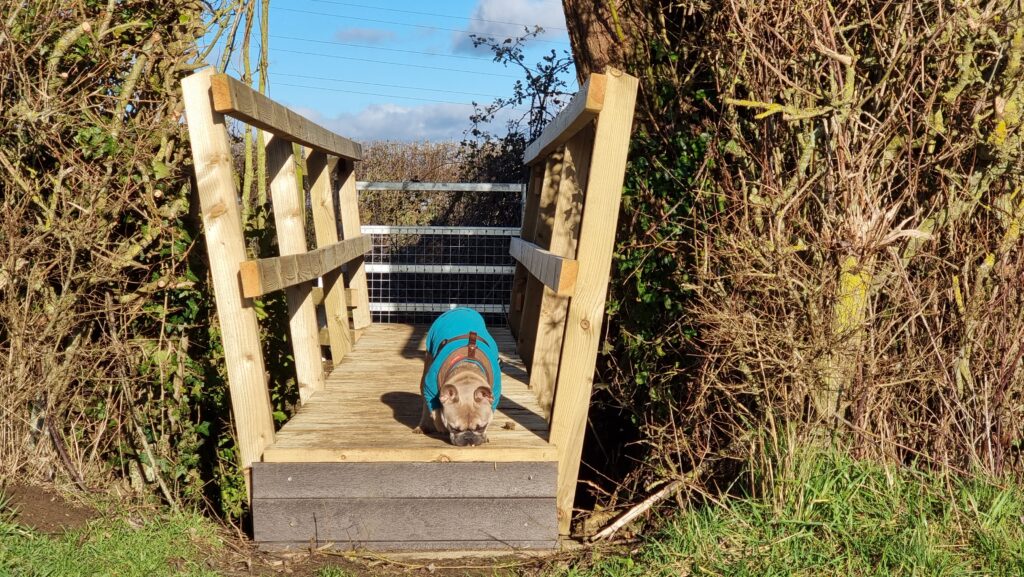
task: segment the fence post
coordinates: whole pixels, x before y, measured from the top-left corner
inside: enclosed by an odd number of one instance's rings
[[[594,131],[592,127],[583,129],[566,144],[563,155],[561,176],[556,196],[543,213],[544,227],[538,226],[537,244],[558,256],[575,259],[580,225],[583,209],[583,195],[587,185],[587,179],[594,142]],[[541,286],[537,311],[535,336],[530,358],[530,385],[546,415],[550,418],[561,355],[569,297],[560,295],[546,286]]]
[[[306,253],[307,249],[305,236],[304,209],[304,197],[297,185],[295,156],[293,150],[292,143],[281,137],[264,132],[268,174],[271,178],[270,184],[278,245],[281,256]],[[289,323],[300,401],[305,403],[313,393],[324,388],[324,379],[318,334],[318,327],[312,293],[312,282],[306,282],[285,289],[289,313]],[[289,271],[283,269],[282,273],[285,277]]]
[[[361,236],[360,220],[358,208],[358,194],[353,162],[346,159],[340,159],[338,168],[339,190],[339,208],[341,216],[343,238],[348,239]],[[347,286],[354,291],[353,301],[354,307],[352,311],[353,327],[358,330],[370,325],[372,321],[369,305],[367,276],[364,261],[364,257],[360,256],[348,263],[345,276]]]
[[[313,151],[308,156],[306,162],[311,181],[310,193],[317,248],[332,245],[338,241],[337,217],[331,184],[332,167],[325,153]],[[337,366],[352,347],[352,335],[350,330],[345,287],[340,269],[323,275],[324,293],[323,303],[327,319],[327,327],[333,365]]]
[[[232,168],[232,157],[223,115],[212,110],[210,91],[212,70],[207,68],[182,80],[183,95],[204,228],[227,372],[241,465],[246,481],[248,493],[251,499],[251,463],[260,460],[264,448],[274,441],[274,428],[256,315],[250,300],[242,298],[239,277],[239,265],[246,259],[243,232]]]
[[[612,255],[638,80],[615,69],[609,69],[603,109],[597,119],[595,138],[588,176],[584,210],[580,228],[577,255],[579,267],[575,292],[570,301],[552,414],[550,439],[559,452],[557,506],[559,534],[568,535],[588,415]]]

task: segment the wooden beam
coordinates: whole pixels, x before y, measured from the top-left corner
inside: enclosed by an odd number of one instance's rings
[[[338,195],[339,209],[342,226],[342,235],[345,240],[365,239],[366,249],[349,262],[345,275],[347,285],[358,292],[358,298],[354,301],[355,307],[351,312],[354,329],[363,329],[371,324],[372,319],[369,307],[367,274],[362,254],[369,251],[370,243],[369,237],[363,237],[361,232],[354,164],[351,160],[340,160],[336,175],[339,183]],[[355,337],[358,341],[358,332]]]
[[[529,222],[524,221],[523,229],[531,231],[531,238],[521,237],[525,240],[543,246],[541,242],[550,237],[549,230],[554,201],[562,174],[563,149],[559,148],[547,156],[544,164],[544,176],[540,184],[535,205],[534,215]],[[525,287],[522,294],[522,301],[517,338],[517,349],[527,367],[531,367],[541,298],[545,285],[532,274],[526,274]]]
[[[530,272],[532,276],[559,295],[566,296],[572,296],[575,286],[578,268],[578,264],[575,260],[557,255],[534,244],[512,237],[510,241],[510,248],[509,253]]]
[[[265,369],[256,314],[251,302],[241,294],[238,278],[240,263],[245,260],[245,247],[236,186],[233,178],[231,149],[223,115],[213,111],[210,98],[210,80],[213,70],[204,70],[182,80],[183,96],[210,267],[225,359],[240,465],[246,480],[247,488],[251,488],[251,464],[261,460],[264,448],[273,443],[275,434],[270,401],[265,379]]]
[[[570,302],[552,415],[550,441],[557,447],[559,454],[559,483],[557,501],[560,534],[568,534],[569,530],[591,395],[613,250],[638,82],[635,77],[610,68],[606,74],[607,82],[603,109],[597,121],[593,154],[589,170],[583,215],[579,235],[577,258],[580,264],[577,281],[577,289]]]
[[[520,236],[524,240],[530,242],[534,240],[542,189],[554,173],[554,166],[561,161],[555,154],[544,163],[530,167],[531,174],[523,212],[523,219]],[[519,338],[522,332],[522,319],[525,302],[525,296],[530,278],[529,273],[523,265],[517,263],[510,296],[509,326],[514,337]]]
[[[281,137],[324,153],[352,160],[361,160],[362,156],[361,145],[318,125],[280,104],[272,100],[226,74],[215,74],[211,80],[214,110],[226,114]]]
[[[272,199],[278,245],[282,256],[275,262],[279,263],[284,259],[298,260],[307,253],[304,211],[305,197],[296,180],[296,163],[292,144],[282,137],[264,132],[268,174],[271,178],[269,186]],[[324,375],[320,351],[316,311],[311,292],[312,282],[320,274],[296,283],[292,283],[285,289],[289,315],[290,336],[300,400],[303,404],[316,392],[324,388]]]
[[[551,225],[544,235],[538,233],[538,242],[545,242],[552,253],[569,258],[575,258],[580,224],[583,210],[583,201],[594,141],[594,131],[591,126],[581,131],[566,144],[563,156],[562,173],[556,198],[550,211]],[[530,368],[530,384],[545,415],[550,418],[558,372],[562,356],[562,349],[569,298],[545,286],[541,294]]]
[[[538,160],[569,140],[582,128],[596,118],[604,106],[607,80],[604,74],[592,74],[566,107],[550,122],[540,136],[527,147],[524,156],[524,164],[531,165]]]
[[[341,241],[332,245],[304,253],[244,261],[241,265],[241,282],[244,296],[251,298],[314,280],[358,258],[370,250],[370,237],[358,237]]]
[[[321,306],[324,302],[324,293],[323,288],[314,286],[312,292],[315,305]],[[358,292],[351,289],[347,288],[344,290],[346,303],[348,308],[355,308],[351,303],[357,298]]]
[[[307,157],[307,166],[311,180],[310,195],[317,246],[323,249],[338,243],[338,221],[335,208],[333,188],[331,184],[331,167],[327,156],[321,152],[314,151]],[[322,299],[327,321],[327,329],[329,336],[332,361],[336,367],[352,347],[353,337],[349,324],[349,318],[344,280],[340,270],[335,269],[323,275],[324,289],[326,297]]]

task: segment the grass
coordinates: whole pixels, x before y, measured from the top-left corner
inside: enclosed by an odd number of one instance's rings
[[[197,513],[163,514],[147,520],[141,524],[134,524],[125,519],[103,519],[92,521],[85,527],[56,536],[43,535],[16,525],[0,495],[0,575],[23,576],[53,576],[116,575],[120,577],[181,576],[212,576],[217,574],[204,567],[202,559],[217,541],[214,524]]]
[[[931,475],[902,468],[888,468],[835,455],[814,455],[801,459],[799,472],[776,486],[770,497],[728,499],[722,504],[683,513],[668,521],[660,533],[648,539],[634,555],[602,555],[598,553],[562,573],[568,577],[637,577],[651,575],[808,576],[831,575],[866,576],[912,575],[917,576],[1024,576],[1024,493],[1019,485],[1000,487],[988,482]]]

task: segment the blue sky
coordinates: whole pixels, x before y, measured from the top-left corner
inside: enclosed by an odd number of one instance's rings
[[[521,33],[523,25],[544,27],[546,32],[527,47],[527,61],[533,63],[550,50],[569,51],[569,44],[560,0],[446,0],[432,3],[403,0],[376,3],[371,0],[276,0],[271,3],[269,25],[270,81],[268,95],[341,134],[361,141],[384,140],[460,140],[468,124],[472,101],[488,103],[498,96],[510,96],[517,72],[492,61],[489,51],[473,48],[469,33],[503,38]],[[234,62],[228,72],[240,76],[238,64]],[[570,87],[575,90],[575,79],[570,77]]]

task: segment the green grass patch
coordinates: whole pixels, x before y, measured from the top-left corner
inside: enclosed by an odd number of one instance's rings
[[[573,577],[626,577],[654,575],[807,576],[830,575],[869,576],[911,575],[932,576],[1024,576],[1024,494],[1020,485],[929,474],[904,468],[888,467],[835,455],[803,456],[791,477],[774,485],[769,495],[757,498],[730,498],[719,504],[684,512],[667,521],[664,530],[647,540],[636,555],[593,555],[592,559],[564,573]]]
[[[0,511],[0,575],[25,576],[55,576],[116,575],[120,577],[181,576],[215,576],[202,561],[207,553],[216,548],[219,541],[213,523],[196,513],[163,514],[155,516],[137,525],[124,519],[96,520],[81,528],[56,536],[43,535],[14,524],[10,515]]]

